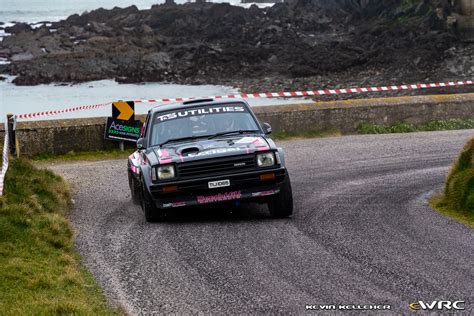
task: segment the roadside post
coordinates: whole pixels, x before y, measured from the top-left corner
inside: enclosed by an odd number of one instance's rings
[[[134,101],[120,101],[112,103],[112,116],[107,118],[107,121],[105,133],[105,139],[118,141],[120,150],[123,151],[125,146],[124,142],[131,142],[135,143],[139,138],[142,125],[140,121],[135,120]]]
[[[8,138],[9,144],[9,148],[10,154],[14,156],[19,157],[20,152],[19,151],[19,143],[15,133],[16,125],[16,119],[14,115],[8,112],[7,117],[6,127],[8,130],[8,134],[9,140]]]

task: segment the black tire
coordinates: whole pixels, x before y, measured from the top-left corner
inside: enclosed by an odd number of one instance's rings
[[[279,193],[271,197],[271,201],[267,203],[271,216],[275,218],[281,218],[290,217],[293,213],[293,198],[292,193],[291,182],[289,176],[287,175],[282,185],[281,189]]]
[[[144,212],[146,221],[149,222],[156,222],[163,221],[165,217],[165,212],[161,209],[157,208],[150,195],[148,191],[145,187],[142,187],[141,193],[142,191],[141,205]]]
[[[134,177],[134,176],[129,173],[129,184],[131,192],[131,198],[134,204],[139,205],[141,204],[141,188],[139,183]]]

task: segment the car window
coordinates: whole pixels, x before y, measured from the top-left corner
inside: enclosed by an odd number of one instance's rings
[[[259,130],[258,124],[245,106],[238,104],[231,104],[229,105],[215,105],[196,107],[165,112],[160,112],[155,114],[152,121],[151,140],[152,145],[160,144],[170,139],[197,136],[211,136],[217,133],[242,130]]]

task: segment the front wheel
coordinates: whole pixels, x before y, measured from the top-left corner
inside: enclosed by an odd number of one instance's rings
[[[271,201],[268,204],[269,210],[272,217],[277,218],[283,218],[291,216],[293,212],[293,200],[291,184],[290,180],[289,175],[287,175],[282,185],[279,193],[271,197]]]
[[[156,207],[155,203],[153,201],[151,196],[146,187],[142,187],[142,194],[141,205],[144,212],[146,221],[149,222],[156,222],[163,221],[165,217],[164,211]]]
[[[138,180],[134,178],[134,176],[129,173],[128,175],[129,179],[129,184],[131,192],[131,197],[134,204],[139,205],[141,202],[141,189],[140,184]]]

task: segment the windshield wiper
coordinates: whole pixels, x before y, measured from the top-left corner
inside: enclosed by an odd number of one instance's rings
[[[190,136],[186,137],[176,138],[169,139],[164,142],[160,144],[157,145],[161,147],[164,145],[171,142],[185,141],[188,140],[196,140],[194,139],[209,137],[209,135],[204,135],[200,136]]]
[[[253,133],[262,132],[259,130],[237,130],[235,131],[230,131],[217,133],[209,137],[208,139],[212,139],[221,136],[235,134]]]

